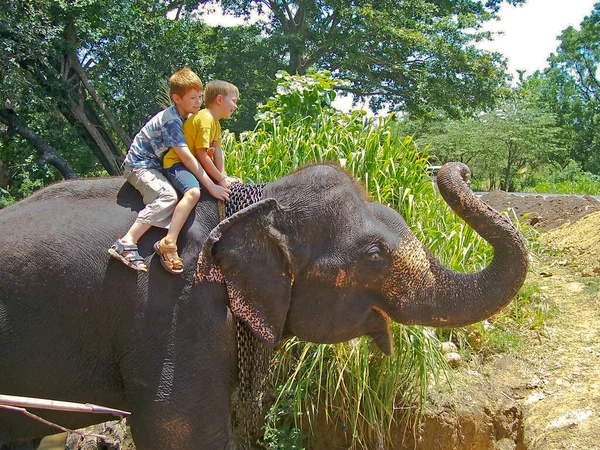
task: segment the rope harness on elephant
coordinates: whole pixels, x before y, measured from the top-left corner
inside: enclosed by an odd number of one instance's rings
[[[239,384],[234,419],[239,428],[244,448],[251,448],[251,437],[259,435],[266,411],[267,383],[273,354],[273,350],[261,342],[253,333],[248,325],[235,317],[236,327],[237,349],[239,376]],[[221,221],[239,211],[261,200],[265,183],[261,184],[235,184],[230,187],[232,192],[228,203],[218,202],[219,221]]]

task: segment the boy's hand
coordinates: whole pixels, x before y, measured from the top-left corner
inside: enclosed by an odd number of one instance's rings
[[[229,189],[219,185],[215,184],[214,183],[211,187],[207,188],[212,196],[217,199],[220,200],[225,201],[229,201],[229,194],[230,196],[231,192]]]
[[[224,188],[228,188],[230,187],[232,183],[230,182],[229,177],[223,177],[218,183],[218,185]]]
[[[240,178],[234,177],[224,176],[218,184],[223,187],[227,188],[231,187],[232,184],[240,183],[242,182]]]

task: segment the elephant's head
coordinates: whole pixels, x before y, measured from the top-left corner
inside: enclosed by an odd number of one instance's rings
[[[465,182],[470,170],[463,164],[449,162],[438,173],[438,185],[441,194],[454,211],[494,247],[494,258],[490,265],[479,273],[469,274],[456,273],[441,265],[417,240],[399,214],[390,208],[369,201],[361,188],[339,166],[317,165],[301,169],[265,187],[263,200],[227,219],[212,231],[199,260],[199,277],[226,283],[233,313],[245,321],[265,343],[274,346],[290,334],[311,342],[336,343],[366,334],[372,336],[379,347],[388,354],[392,352],[389,324],[390,318],[398,323],[448,327],[461,326],[485,319],[505,306],[517,293],[525,278],[527,270],[527,253],[522,238],[508,221],[473,195]]]

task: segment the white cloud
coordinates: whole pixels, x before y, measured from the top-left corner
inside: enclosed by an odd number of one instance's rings
[[[547,58],[556,51],[559,42],[557,38],[566,27],[573,26],[578,29],[585,16],[590,14],[597,0],[527,0],[526,5],[515,7],[505,3],[500,9],[500,21],[488,24],[485,29],[489,31],[502,31],[505,35],[497,36],[494,41],[478,44],[478,48],[501,52],[508,60],[508,71],[516,76],[517,70],[525,70],[528,75],[547,66]]]

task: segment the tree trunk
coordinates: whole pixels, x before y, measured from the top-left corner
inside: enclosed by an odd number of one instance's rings
[[[501,189],[509,192],[511,184],[511,174],[514,155],[515,151],[513,142],[509,141],[507,143],[507,160],[505,170],[504,180],[501,184]]]
[[[10,174],[8,165],[6,161],[0,159],[0,187],[4,187],[8,186],[10,179]]]
[[[120,125],[112,113],[107,107],[103,100],[99,96],[95,89],[88,78],[87,74],[81,65],[77,56],[71,53],[70,58],[70,63],[72,68],[76,72],[85,88],[90,94],[98,106],[121,141],[125,148],[129,148],[132,142],[130,138]]]
[[[110,175],[122,175],[121,164],[124,153],[114,141],[111,135],[107,130],[101,118],[87,100],[87,92],[85,84],[73,63],[77,61],[75,65],[80,67],[77,55],[66,49],[56,63],[56,68],[59,75],[64,82],[70,85],[71,89],[66,88],[61,90],[62,95],[66,103],[66,109],[63,105],[61,110],[67,119],[74,125],[93,152]],[[72,22],[65,30],[65,40],[72,43],[72,48],[77,48],[77,36],[74,24]]]
[[[111,148],[103,136],[103,131],[102,124],[98,122],[97,117],[94,117],[95,111],[86,105],[84,100],[78,104],[71,99],[68,99],[72,101],[67,106],[69,111],[78,124],[84,127],[94,144],[92,149],[110,175],[121,175],[122,173],[120,166],[121,161],[119,161],[113,151],[114,147]],[[93,116],[90,119],[89,115]]]
[[[71,179],[78,178],[78,176],[68,163],[59,154],[55,149],[38,137],[35,133],[19,120],[14,111],[10,109],[5,108],[0,110],[0,120],[8,126],[9,130],[21,136],[37,151],[39,158],[39,164],[42,165],[50,164],[58,170],[65,179]]]

